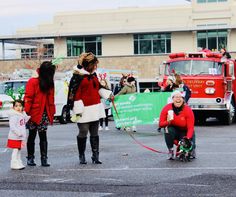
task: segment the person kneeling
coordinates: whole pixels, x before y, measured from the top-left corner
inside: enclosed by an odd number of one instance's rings
[[[195,147],[194,122],[194,115],[192,110],[184,101],[184,95],[179,91],[175,91],[171,94],[172,102],[173,103],[170,103],[165,106],[164,107],[161,112],[159,123],[159,127],[161,128],[165,128],[164,137],[165,135],[165,140],[167,147],[169,150],[169,159],[172,160],[174,159],[174,144],[184,138],[185,138],[192,141],[192,146],[193,146],[190,157],[194,157],[195,159]]]

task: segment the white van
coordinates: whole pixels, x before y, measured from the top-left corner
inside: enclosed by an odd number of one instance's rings
[[[12,107],[12,103],[13,99],[10,96],[6,95],[6,91],[11,88],[12,88],[14,93],[17,98],[17,91],[21,86],[25,87],[28,80],[29,79],[21,79],[17,80],[11,80],[0,82],[0,120],[7,120],[8,118],[8,112]],[[56,110],[55,119],[60,120],[58,121],[62,124],[66,124],[67,122],[68,116],[66,108],[68,91],[68,84],[66,81],[57,79],[56,81],[55,79],[55,102]]]

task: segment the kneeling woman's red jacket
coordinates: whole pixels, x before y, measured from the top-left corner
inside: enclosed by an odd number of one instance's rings
[[[25,105],[24,103],[25,108],[25,112],[32,118],[30,120],[38,125],[39,125],[40,122],[42,118],[43,113],[46,109],[46,111],[50,122],[52,125],[55,112],[54,95],[54,88],[51,88],[48,93],[45,93],[40,90],[39,83],[39,79],[37,78],[32,78],[27,82],[26,87],[24,99]]]
[[[172,103],[168,104],[162,109],[159,122],[159,127],[163,127],[172,126],[179,128],[179,129],[187,132],[187,138],[190,139],[192,138],[194,131],[194,115],[192,110],[188,105],[184,105],[183,109],[180,111],[178,115],[177,116],[174,112],[174,119],[169,123],[167,120],[168,111],[171,110],[173,110]]]

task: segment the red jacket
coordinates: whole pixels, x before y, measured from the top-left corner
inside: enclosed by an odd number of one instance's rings
[[[184,105],[183,110],[177,116],[174,112],[174,118],[169,124],[167,120],[167,115],[169,110],[173,110],[172,105],[172,103],[168,104],[162,109],[159,122],[159,127],[173,126],[176,127],[181,128],[179,129],[187,131],[187,138],[190,139],[192,138],[194,131],[194,115],[192,110],[188,105]]]
[[[50,122],[52,125],[55,112],[54,95],[54,88],[50,89],[48,93],[47,94],[42,92],[41,91],[39,87],[39,82],[38,78],[32,78],[27,82],[26,87],[24,99],[25,105],[25,111],[30,117],[31,115],[31,121],[37,124],[39,124],[42,118],[43,113],[46,107],[46,111]]]
[[[90,78],[89,80],[89,75],[84,75],[84,77],[80,84],[80,85],[75,95],[75,101],[80,100],[82,100],[84,105],[85,106],[89,106],[93,105],[98,104],[101,102],[99,92],[98,92],[100,88],[98,79],[96,76],[92,76],[91,80]]]

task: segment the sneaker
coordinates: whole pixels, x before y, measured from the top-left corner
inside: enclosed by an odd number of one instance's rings
[[[129,131],[127,132],[131,131],[131,128],[130,127],[124,127],[124,131]]]
[[[195,159],[196,157],[196,150],[194,148],[190,153],[190,159]]]
[[[136,132],[137,128],[136,130],[136,126],[132,126],[133,133],[134,132]]]
[[[107,127],[105,127],[105,130],[108,131],[110,129]]]
[[[98,128],[99,131],[103,130],[103,127],[99,126],[99,130]]]
[[[170,157],[167,159],[171,160],[174,160],[174,150],[173,149],[169,149],[168,157]]]

